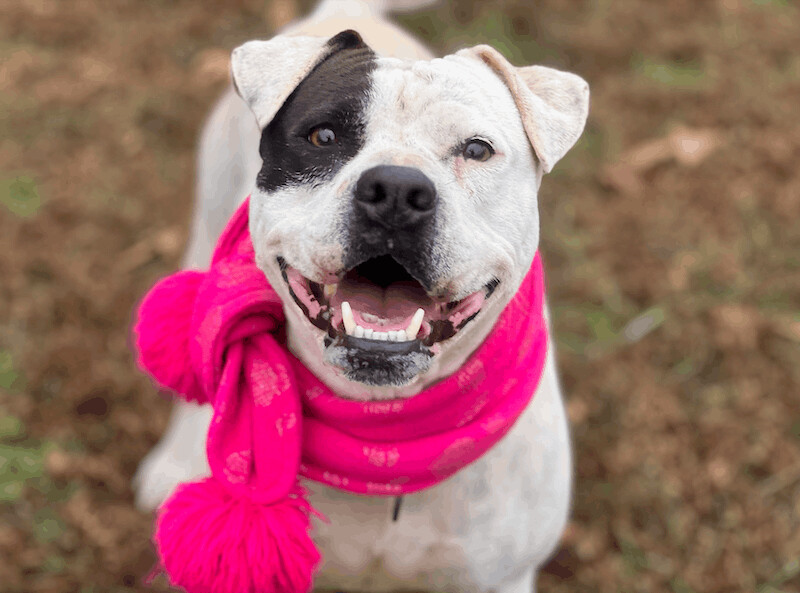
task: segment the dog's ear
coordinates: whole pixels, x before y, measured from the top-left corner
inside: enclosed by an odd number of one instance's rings
[[[362,37],[354,30],[346,30],[329,39],[318,37],[281,35],[266,41],[250,41],[233,50],[231,58],[231,68],[234,88],[250,107],[262,129],[269,123],[292,92],[309,73],[320,63],[333,54],[344,49],[365,47]]]
[[[487,45],[480,45],[457,52],[457,54],[480,60],[492,69],[509,88],[520,113],[525,131],[545,174],[550,172],[557,161],[561,159],[574,144],[582,133],[588,113],[589,99],[589,87],[585,80],[577,75],[541,66],[514,67],[495,49]]]

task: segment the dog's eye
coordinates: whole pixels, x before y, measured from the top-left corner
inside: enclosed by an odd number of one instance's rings
[[[308,141],[318,147],[327,147],[336,143],[337,139],[335,132],[331,128],[324,126],[318,126],[311,130],[308,135]]]
[[[486,161],[494,155],[494,151],[490,145],[482,140],[472,139],[466,143],[462,153],[465,159],[472,160],[476,160],[482,162]]]

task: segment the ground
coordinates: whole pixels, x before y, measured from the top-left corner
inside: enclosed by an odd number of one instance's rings
[[[539,582],[542,592],[800,592],[800,134],[800,13],[789,0],[676,0],[668,2],[585,0],[453,1],[402,20],[439,52],[482,42],[492,43],[518,64],[542,63],[577,71],[591,83],[592,108],[585,136],[541,187],[543,245],[560,362],[575,446],[576,490],[571,522],[560,550]],[[187,235],[196,137],[203,118],[226,83],[228,51],[247,38],[265,37],[294,4],[266,5],[260,0],[108,0],[2,0],[0,9],[0,423],[0,592],[27,593],[146,591],[141,579],[153,565],[149,516],[133,509],[130,476],[166,426],[169,404],[134,367],[127,337],[132,306],[155,280],[176,268]],[[159,579],[152,590],[167,590]]]

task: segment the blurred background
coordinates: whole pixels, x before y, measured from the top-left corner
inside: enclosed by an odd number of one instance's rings
[[[492,43],[516,64],[539,63],[576,71],[592,85],[592,108],[585,136],[541,186],[542,244],[576,459],[575,509],[561,548],[539,581],[542,592],[790,593],[800,591],[800,222],[800,9],[790,0],[619,0],[451,0],[399,20],[441,54],[476,43]],[[153,566],[149,516],[134,510],[130,477],[166,426],[169,405],[135,369],[127,342],[131,308],[156,279],[176,269],[186,238],[192,194],[195,141],[204,118],[227,82],[229,50],[247,39],[267,37],[310,2],[247,0],[5,0],[0,3],[0,587],[2,593],[146,591],[141,578]]]

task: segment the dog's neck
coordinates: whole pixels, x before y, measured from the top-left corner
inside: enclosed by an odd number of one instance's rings
[[[469,331],[459,337],[459,341],[449,346],[436,355],[429,369],[411,383],[403,386],[370,386],[348,380],[332,366],[324,361],[323,350],[316,332],[309,329],[308,322],[298,308],[293,306],[284,306],[287,328],[287,344],[290,351],[315,375],[337,394],[344,398],[364,401],[375,400],[403,399],[411,397],[457,371],[486,338],[490,332],[506,304],[498,301],[487,307],[483,314],[471,324]]]

